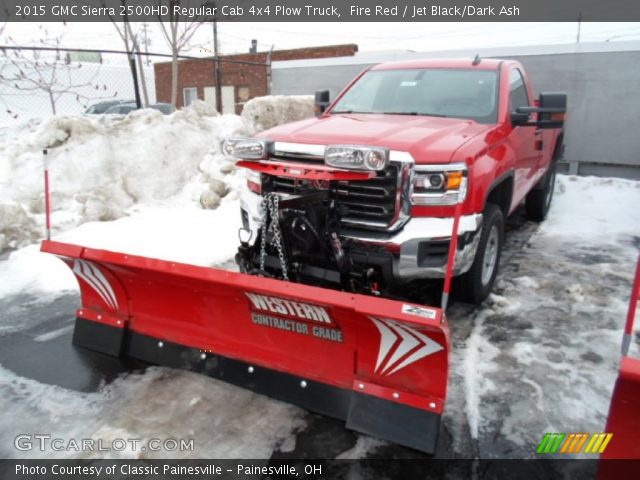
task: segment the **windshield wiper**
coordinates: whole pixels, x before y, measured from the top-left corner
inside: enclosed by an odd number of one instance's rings
[[[445,118],[448,116],[447,115],[431,113],[427,113],[417,112],[413,111],[415,112],[379,112],[385,115],[401,115],[416,116],[421,115],[419,116],[423,116],[440,117]]]
[[[361,111],[349,110],[335,110],[328,113],[333,114],[364,114],[375,113],[373,112]]]

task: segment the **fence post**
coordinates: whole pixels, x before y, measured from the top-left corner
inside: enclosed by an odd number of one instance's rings
[[[137,74],[135,56],[133,50],[132,50],[129,57],[132,76],[133,81],[134,85],[135,99],[138,110],[142,107],[141,100],[138,82],[138,78]]]
[[[219,54],[218,45],[217,22],[215,19],[213,22],[214,47],[215,65],[215,80],[216,102],[216,109],[221,115],[223,112],[222,99],[221,76]]]

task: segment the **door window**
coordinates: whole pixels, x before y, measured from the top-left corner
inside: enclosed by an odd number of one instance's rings
[[[518,69],[513,69],[510,73],[509,81],[510,85],[510,111],[513,112],[519,107],[529,106],[529,102],[527,90],[521,73]]]

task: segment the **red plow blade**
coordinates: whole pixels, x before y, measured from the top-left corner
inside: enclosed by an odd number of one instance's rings
[[[126,355],[156,364],[193,370],[320,413],[345,420],[347,428],[430,453],[434,452],[445,399],[448,375],[449,331],[440,309],[374,297],[348,293],[222,270],[183,264],[44,240],[41,250],[62,258],[78,278],[83,305],[78,309],[74,337],[76,345],[114,356]]]

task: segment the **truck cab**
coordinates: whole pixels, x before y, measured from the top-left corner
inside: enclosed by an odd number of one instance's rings
[[[555,162],[562,153],[562,128],[567,96],[556,93],[541,94],[537,100],[523,66],[515,61],[477,58],[473,60],[427,60],[389,63],[371,67],[355,78],[333,102],[326,102],[326,93],[317,94],[317,117],[272,128],[253,139],[228,139],[223,149],[247,168],[247,189],[241,202],[243,226],[247,233],[237,259],[242,271],[258,270],[280,278],[284,270],[300,282],[380,295],[390,295],[444,276],[456,206],[461,208],[454,268],[458,297],[478,304],[490,293],[497,272],[504,236],[504,220],[524,201],[529,219],[542,221],[550,208],[555,177]],[[265,230],[265,197],[276,195],[285,206],[279,214],[282,243],[274,245],[273,233]]]

